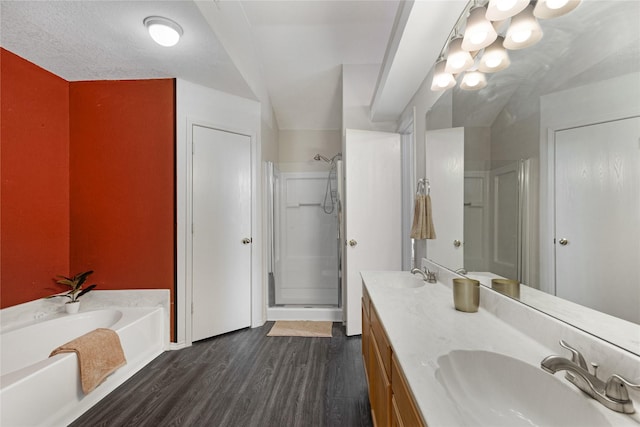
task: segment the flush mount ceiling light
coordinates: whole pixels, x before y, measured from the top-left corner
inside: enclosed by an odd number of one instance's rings
[[[445,72],[457,74],[470,68],[475,63],[470,53],[462,49],[461,45],[463,40],[461,36],[456,36],[449,42],[449,50],[446,62]]]
[[[464,36],[461,47],[468,52],[477,51],[491,44],[497,38],[497,33],[489,20],[485,17],[486,13],[486,8],[482,6],[476,6],[471,9],[464,33]]]
[[[464,74],[461,84],[460,82],[460,88],[466,90],[479,90],[486,87],[487,83],[486,78],[484,74],[478,71],[469,71]]]
[[[489,46],[485,48],[478,67],[481,72],[488,73],[492,73],[506,69],[510,64],[510,60],[506,49],[503,47],[504,37],[498,36],[496,40]]]
[[[441,57],[436,63],[434,67],[434,74],[431,87],[431,91],[436,91],[445,90],[455,86],[456,82],[452,74],[445,71],[446,60]]]
[[[579,4],[581,0],[538,0],[533,13],[538,18],[545,19],[559,17],[575,9]]]
[[[490,0],[487,7],[486,19],[493,21],[499,21],[504,20],[517,14],[529,5],[530,1],[528,0]]]
[[[169,47],[176,45],[183,34],[183,30],[179,24],[167,18],[156,16],[151,16],[144,19],[143,23],[154,41],[162,46]]]
[[[543,34],[542,30],[533,13],[533,6],[529,5],[521,12],[517,15],[511,18],[511,22],[506,34],[503,45],[505,48],[513,50],[525,48],[533,45],[539,41],[542,38]]]

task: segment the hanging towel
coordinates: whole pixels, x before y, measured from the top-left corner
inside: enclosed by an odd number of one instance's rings
[[[116,332],[110,329],[98,328],[53,350],[49,357],[62,353],[76,352],[78,358],[82,388],[85,395],[90,392],[106,379],[106,377],[125,364],[126,361],[119,337]]]
[[[418,240],[429,239],[435,239],[436,235],[432,219],[430,195],[418,194],[416,197],[414,212],[414,218],[410,237]]]

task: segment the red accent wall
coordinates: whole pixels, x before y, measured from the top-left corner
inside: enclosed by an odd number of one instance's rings
[[[100,289],[134,289],[161,288],[170,290],[172,305],[175,279],[175,88],[174,80],[155,80],[70,82],[70,218],[71,230],[70,266],[73,273],[92,268],[96,272],[92,277]]]
[[[53,283],[56,274],[73,274],[89,269],[95,270],[88,283],[98,283],[98,289],[140,289],[159,288],[171,290],[172,332],[175,277],[175,83],[174,79],[154,80],[68,82],[0,47],[1,132],[0,169],[1,182],[0,257],[0,307],[4,308],[39,298],[62,290]]]
[[[0,168],[1,184],[0,257],[1,261],[0,282],[0,307],[6,307],[30,301],[59,291],[52,278],[57,274],[67,274],[69,268],[69,83],[0,47],[0,105]]]

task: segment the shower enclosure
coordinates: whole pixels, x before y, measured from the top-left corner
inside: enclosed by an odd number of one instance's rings
[[[327,170],[315,172],[282,172],[271,162],[265,163],[265,175],[267,208],[268,266],[268,307],[267,316],[269,320],[291,319],[306,320],[341,320],[340,258],[339,221],[340,204],[338,186],[339,154],[330,159],[318,154],[313,159],[327,164]]]

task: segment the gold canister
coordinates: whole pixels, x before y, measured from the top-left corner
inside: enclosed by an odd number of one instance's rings
[[[520,282],[516,280],[508,279],[492,279],[491,284],[492,289],[498,292],[506,295],[516,299],[520,299]]]
[[[455,309],[460,311],[473,313],[478,311],[479,304],[480,284],[478,280],[458,278],[453,280],[453,293]]]

